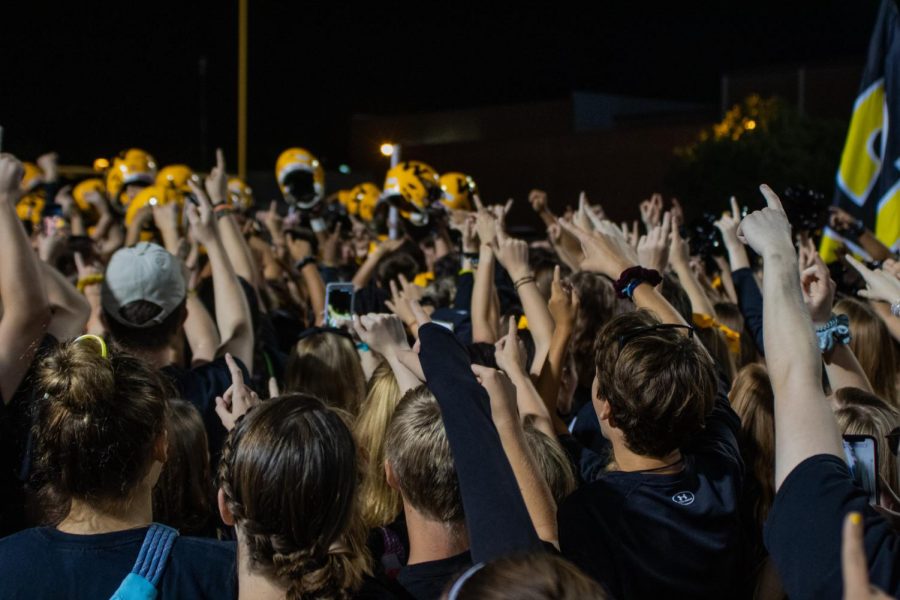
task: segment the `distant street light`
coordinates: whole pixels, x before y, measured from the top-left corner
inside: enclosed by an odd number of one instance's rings
[[[389,157],[393,155],[395,149],[393,144],[386,142],[379,147],[381,152],[383,156]]]

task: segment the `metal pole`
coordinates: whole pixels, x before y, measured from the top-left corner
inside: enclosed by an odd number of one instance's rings
[[[246,182],[247,138],[247,71],[248,19],[248,0],[239,0],[239,38],[238,43],[239,47],[238,68],[238,176]]]
[[[392,146],[393,150],[390,159],[390,164],[391,168],[395,167],[400,162],[401,158],[401,144],[393,144]]]

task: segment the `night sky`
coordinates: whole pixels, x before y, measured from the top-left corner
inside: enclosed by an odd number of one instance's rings
[[[401,113],[563,97],[575,89],[718,103],[719,77],[724,72],[764,66],[863,61],[878,5],[874,0],[767,2],[668,3],[666,9],[640,2],[593,2],[594,15],[557,3],[488,5],[367,3],[361,7],[340,3],[250,1],[249,168],[270,170],[279,151],[293,144],[309,147],[332,168],[348,156],[349,116],[355,113]],[[57,149],[64,164],[82,164],[132,145],[150,150],[161,163],[187,162],[203,168],[211,161],[214,147],[222,144],[232,162],[236,157],[237,1],[214,2],[119,2],[106,8],[85,3],[30,2],[17,8],[25,13],[4,23],[0,40],[0,124],[5,128],[3,148],[32,160],[38,152]]]

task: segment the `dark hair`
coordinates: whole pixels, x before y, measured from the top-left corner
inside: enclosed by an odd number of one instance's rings
[[[690,299],[677,277],[671,274],[667,274],[663,279],[660,288],[660,293],[688,324],[693,322],[693,307]]]
[[[153,515],[155,520],[175,528],[183,535],[209,535],[211,527],[213,489],[206,430],[200,413],[191,403],[181,400],[173,400],[169,402],[170,409],[168,425],[168,454],[167,461],[153,494]]]
[[[112,352],[108,358],[103,358],[93,344],[67,342],[60,345],[40,361],[37,370],[37,387],[42,396],[37,405],[33,431],[37,445],[37,465],[41,479],[49,485],[58,498],[66,500],[77,498],[93,504],[113,504],[125,501],[151,468],[153,446],[166,427],[167,404],[164,385],[156,372],[145,362],[124,353]]]
[[[593,349],[599,330],[621,310],[612,282],[607,277],[591,272],[582,271],[573,275],[570,280],[580,299],[580,307],[577,314],[573,337],[571,343],[571,350],[575,360],[579,384],[583,387],[590,388],[595,372],[593,357]]]
[[[393,252],[384,257],[378,264],[376,268],[375,279],[378,284],[383,288],[387,288],[392,280],[398,279],[402,273],[409,281],[413,281],[416,275],[419,271],[419,265],[415,258],[402,249]]]
[[[506,557],[489,562],[475,572],[466,580],[460,584],[455,597],[461,600],[602,600],[608,597],[602,587],[565,559],[550,553],[534,553],[520,556]],[[443,598],[449,598],[449,591],[444,594]]]
[[[131,327],[120,322],[109,313],[106,308],[103,308],[104,321],[111,337],[116,343],[126,349],[139,349],[156,350],[168,346],[175,335],[181,331],[186,314],[186,298],[178,307],[159,324],[143,328]],[[141,324],[149,321],[160,313],[161,307],[154,303],[144,300],[137,300],[120,308],[120,316],[132,323]]]
[[[704,427],[706,417],[713,408],[716,380],[713,363],[707,352],[695,341],[677,329],[657,329],[634,336],[620,349],[619,337],[636,329],[661,324],[656,315],[646,310],[641,309],[615,318],[600,331],[595,350],[596,372],[599,397],[609,402],[611,411],[611,424],[623,432],[625,443],[630,450],[643,456],[662,457],[682,447]]]
[[[359,518],[357,494],[360,476],[357,463],[357,450],[351,433],[341,416],[316,398],[303,394],[291,394],[263,402],[242,418],[226,440],[218,472],[218,481],[227,505],[248,548],[250,569],[287,585],[287,598],[347,598],[361,585],[367,559],[364,542],[365,533]]]

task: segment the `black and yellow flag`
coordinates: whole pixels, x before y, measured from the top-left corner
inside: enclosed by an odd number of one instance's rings
[[[852,116],[836,179],[835,204],[864,222],[886,246],[896,249],[900,238],[900,14],[895,0],[883,0],[869,47],[867,61]],[[821,250],[826,262],[835,259],[834,251],[841,236],[827,228]]]

